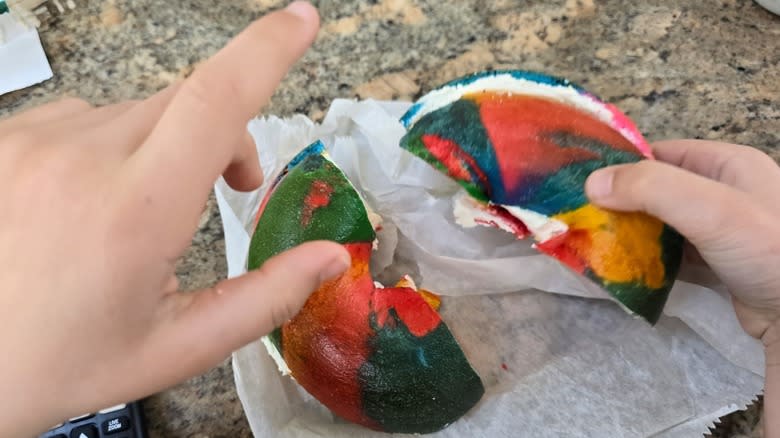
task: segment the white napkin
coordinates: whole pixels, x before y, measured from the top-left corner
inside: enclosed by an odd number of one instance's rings
[[[23,23],[12,13],[0,14],[0,95],[40,83],[52,77],[53,73],[43,48],[36,28]]]

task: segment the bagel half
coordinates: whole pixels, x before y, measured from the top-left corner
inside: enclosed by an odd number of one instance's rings
[[[298,314],[263,340],[282,371],[290,375],[307,391],[338,416],[374,430],[404,433],[428,433],[440,430],[458,419],[476,404],[484,393],[483,384],[436,310],[438,300],[435,295],[417,290],[409,278],[405,278],[395,287],[385,289],[374,282],[369,271],[369,263],[376,235],[363,200],[339,168],[327,158],[321,142],[309,146],[293,159],[274,182],[259,209],[249,251],[248,269],[256,269],[273,256],[307,241],[326,239],[342,244],[351,254],[353,264],[345,274],[324,284],[312,294]]]
[[[504,229],[521,239],[532,235],[537,249],[600,285],[630,312],[639,315],[652,324],[658,320],[680,267],[683,239],[677,232],[659,220],[646,214],[609,211],[590,204],[584,192],[584,183],[590,172],[603,167],[653,158],[651,150],[632,122],[615,107],[607,104],[567,80],[532,72],[510,70],[481,72],[449,82],[421,97],[400,120],[408,131],[401,141],[401,146],[458,182],[469,195],[455,203],[456,220],[463,226],[485,225]]]

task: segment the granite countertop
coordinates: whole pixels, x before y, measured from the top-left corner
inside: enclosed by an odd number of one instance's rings
[[[681,137],[714,139],[756,146],[780,160],[780,20],[749,0],[721,0],[706,2],[594,0],[461,0],[454,2],[427,0],[319,1],[324,27],[314,47],[285,80],[265,112],[284,116],[299,112],[321,120],[330,100],[341,97],[413,99],[441,82],[472,71],[493,68],[519,68],[545,71],[572,79],[626,111],[650,140]],[[193,66],[216,50],[260,14],[287,2],[276,0],[259,0],[162,2],[151,0],[75,0],[78,7],[41,33],[56,77],[41,85],[0,97],[0,117],[66,95],[76,95],[98,104],[145,97],[192,71]],[[251,437],[235,390],[228,360],[211,372],[147,399],[146,408],[152,437]],[[184,288],[201,288],[225,276],[224,245],[218,211],[212,198],[205,211],[192,247],[177,269]],[[758,404],[725,420],[716,436],[757,436]]]

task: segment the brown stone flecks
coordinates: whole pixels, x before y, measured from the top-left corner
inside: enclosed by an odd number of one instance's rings
[[[420,90],[420,86],[417,82],[418,77],[418,73],[411,70],[380,75],[366,83],[360,85],[355,88],[354,93],[362,99],[366,99],[370,98],[380,100],[398,99],[399,100],[411,100]]]
[[[405,24],[409,24],[413,25],[425,22],[426,18],[422,10],[412,0],[383,0],[371,7],[367,13],[365,18],[378,20],[387,19],[399,19]]]
[[[566,0],[565,8],[565,14],[569,17],[589,17],[595,14],[596,7],[593,0]]]
[[[405,25],[418,25],[426,22],[427,18],[421,8],[415,4],[412,0],[383,0],[378,3],[370,7],[364,9],[359,13],[338,19],[324,25],[323,30],[323,35],[331,35],[344,36],[353,34],[358,31],[361,25],[367,21],[392,20]]]
[[[552,17],[561,15],[562,11],[558,10],[548,14],[544,14],[536,11],[507,14],[496,17],[493,24],[499,29],[506,31],[510,37],[499,44],[499,49],[506,53],[537,53],[547,49],[552,45],[560,41],[563,34],[563,29],[561,25],[552,21]]]
[[[325,116],[326,116],[326,112],[323,110],[319,108],[314,108],[309,112],[308,117],[313,121],[318,123],[322,122]]]
[[[595,57],[601,60],[607,60],[615,58],[619,52],[618,48],[614,46],[606,46],[598,49],[594,52]]]
[[[329,34],[344,35],[349,35],[355,33],[359,28],[363,20],[358,14],[353,16],[345,17],[329,23],[324,26],[324,32]]]
[[[124,19],[122,12],[118,9],[114,1],[108,1],[103,4],[100,16],[100,21],[103,26],[108,27],[113,27],[118,25],[122,23]]]
[[[637,16],[633,19],[630,25],[631,32],[638,35],[642,35],[643,41],[650,40],[657,40],[667,35],[669,30],[680,16],[681,12],[678,10],[661,10]]]
[[[529,8],[521,11],[498,14],[491,20],[494,27],[507,33],[507,38],[497,44],[497,49],[501,52],[510,56],[515,56],[519,54],[537,54],[548,49],[562,40],[565,34],[561,19],[572,18],[572,19],[593,17],[595,13],[595,5],[594,0],[566,0],[565,4],[543,4],[536,8]]]
[[[249,7],[254,10],[265,10],[274,9],[282,6],[290,2],[283,0],[247,0]]]
[[[151,41],[155,44],[160,45],[172,40],[177,36],[177,31],[175,28],[171,28],[166,30],[164,35],[156,38]]]
[[[157,77],[159,81],[167,86],[174,82],[183,80],[187,78],[194,70],[194,65],[188,65],[183,67],[176,70],[168,71],[162,71],[158,73]]]
[[[437,70],[435,83],[443,83],[457,78],[461,76],[494,67],[496,59],[489,46],[483,43],[478,43],[471,46],[467,51],[455,58],[445,63]]]
[[[542,36],[543,40],[550,44],[554,44],[560,41],[563,31],[562,26],[556,23],[549,23],[546,27]]]

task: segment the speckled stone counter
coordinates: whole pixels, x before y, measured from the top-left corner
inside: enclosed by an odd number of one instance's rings
[[[324,27],[313,49],[288,76],[265,112],[284,116],[299,112],[320,120],[332,99],[342,97],[413,99],[440,82],[476,70],[507,67],[540,70],[567,77],[627,111],[650,140],[681,137],[715,139],[755,146],[780,158],[780,20],[749,0],[688,1],[662,0],[627,2],[620,0],[461,0],[457,1],[409,0],[339,1],[319,1]],[[236,0],[232,1],[76,0],[79,9],[66,15],[41,35],[56,77],[39,86],[0,97],[0,117],[68,94],[100,104],[131,98],[143,98],[183,76],[263,12],[286,3],[278,0]],[[251,435],[234,388],[229,361],[209,373],[150,398],[146,404],[152,437],[242,437]],[[177,270],[185,288],[203,287],[225,276],[224,246],[218,212],[212,200],[206,209],[191,249]],[[757,407],[728,419],[718,436],[760,436],[756,429]]]

